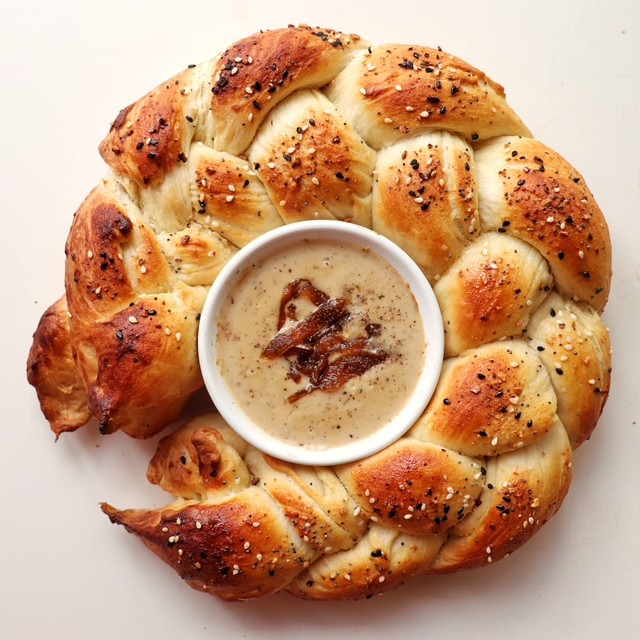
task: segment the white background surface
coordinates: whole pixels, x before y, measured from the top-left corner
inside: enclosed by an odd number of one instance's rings
[[[0,442],[0,638],[226,638],[458,638],[640,638],[640,452],[638,432],[640,417],[640,163],[637,158],[640,129],[640,5],[636,0],[582,1],[403,3],[391,1],[272,2],[156,1],[151,3],[23,0],[2,6],[0,22],[0,76],[2,259],[2,366]],[[595,435],[575,453],[573,485],[560,513],[527,545],[505,561],[472,573],[420,578],[381,598],[353,603],[312,603],[281,595],[249,603],[227,604],[192,590],[123,529],[110,524],[97,505],[103,499],[119,507],[160,506],[170,498],[145,481],[145,471],[156,442],[139,443],[119,434],[101,438],[94,425],[54,441],[24,373],[32,332],[45,308],[62,293],[65,238],[75,209],[105,170],[96,149],[118,110],[192,62],[208,59],[238,38],[262,29],[301,22],[358,33],[377,44],[391,41],[438,45],[478,66],[506,87],[509,100],[537,137],[561,153],[582,172],[609,222],[614,248],[614,285],[605,316],[615,348],[612,393]]]

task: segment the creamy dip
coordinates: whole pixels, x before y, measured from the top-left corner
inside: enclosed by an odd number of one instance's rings
[[[320,450],[340,446],[371,434],[397,416],[414,390],[425,361],[426,351],[424,330],[417,304],[408,285],[396,270],[376,253],[365,246],[331,240],[304,239],[257,260],[239,274],[219,313],[216,343],[218,367],[230,395],[254,423],[273,436],[291,445]],[[320,314],[320,300],[304,294],[309,288],[322,294],[328,305],[340,306],[340,313],[329,316],[324,334],[331,333],[328,341],[323,343],[318,333],[282,354],[274,355],[273,345],[300,330]],[[320,381],[300,372],[299,363],[321,343],[338,345],[325,359],[331,369],[349,373],[336,381],[327,368],[321,370]],[[346,345],[359,345],[360,355],[352,356],[359,366],[342,366]],[[307,287],[292,288],[297,292],[290,300],[282,295],[297,281],[308,282]]]

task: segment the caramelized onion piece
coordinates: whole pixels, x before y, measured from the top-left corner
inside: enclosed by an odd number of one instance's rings
[[[280,303],[277,334],[263,349],[262,356],[271,359],[282,356],[288,359],[290,364],[289,377],[299,383],[303,374],[309,378],[309,385],[287,398],[289,403],[293,403],[302,397],[316,390],[329,391],[337,390],[349,380],[362,374],[372,367],[386,360],[388,355],[385,351],[368,349],[371,337],[380,335],[382,329],[380,324],[368,324],[365,328],[366,335],[347,340],[341,333],[344,323],[350,315],[344,298],[330,298],[306,279],[295,279],[284,288]],[[281,330],[287,319],[297,320],[295,306],[288,303],[301,296],[308,298],[317,307],[314,311],[285,330]]]
[[[329,391],[335,391],[345,384],[347,381],[364,373],[370,368],[384,361],[388,356],[386,352],[382,351],[373,352],[369,351],[361,351],[342,356],[327,365],[322,372],[317,383],[313,383],[291,395],[288,399],[288,403],[293,403],[308,394],[316,390]]]
[[[267,345],[263,351],[263,356],[272,359],[279,356],[283,356],[288,350],[304,342],[323,329],[342,321],[348,317],[348,313],[344,309],[346,301],[340,298],[332,298],[321,304],[308,316],[286,330],[278,333]]]

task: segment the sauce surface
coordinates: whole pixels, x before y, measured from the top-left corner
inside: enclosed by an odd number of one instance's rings
[[[231,396],[250,418],[266,432],[288,444],[319,450],[340,446],[373,433],[397,415],[414,389],[424,365],[426,349],[423,326],[416,302],[408,285],[392,266],[374,252],[363,246],[329,240],[303,240],[254,262],[240,274],[219,315],[216,346],[219,369]],[[316,359],[321,351],[324,364],[313,367],[299,366]],[[341,313],[323,314],[324,306],[338,307]]]

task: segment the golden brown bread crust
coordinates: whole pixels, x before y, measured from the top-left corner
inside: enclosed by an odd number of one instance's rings
[[[27,381],[36,388],[42,412],[50,424],[52,431],[58,436],[65,431],[73,431],[88,422],[91,416],[87,403],[87,393],[79,372],[74,363],[69,332],[69,315],[64,295],[48,308],[43,315],[35,332],[27,363]]]
[[[110,170],[77,210],[67,242],[65,295],[42,316],[29,357],[27,374],[55,434],[77,428],[94,415],[104,433],[122,430],[135,437],[149,437],[173,421],[201,382],[196,347],[199,313],[208,289],[229,257],[257,236],[280,225],[304,219],[337,219],[372,227],[407,250],[432,283],[444,318],[446,357],[437,389],[423,415],[406,435],[375,456],[333,469],[296,466],[276,460],[247,445],[216,415],[201,416],[160,441],[147,477],[177,498],[158,510],[102,508],[114,522],[124,525],[195,588],[229,600],[251,598],[283,590],[312,599],[356,599],[394,588],[414,575],[471,568],[495,562],[519,547],[557,511],[570,485],[572,450],[589,437],[604,407],[610,383],[610,342],[600,316],[609,294],[612,252],[606,222],[582,176],[556,152],[535,139],[506,102],[502,87],[465,62],[438,49],[394,44],[373,46],[356,36],[302,26],[258,33],[234,44],[212,61],[190,67],[120,112],[99,149]]]

